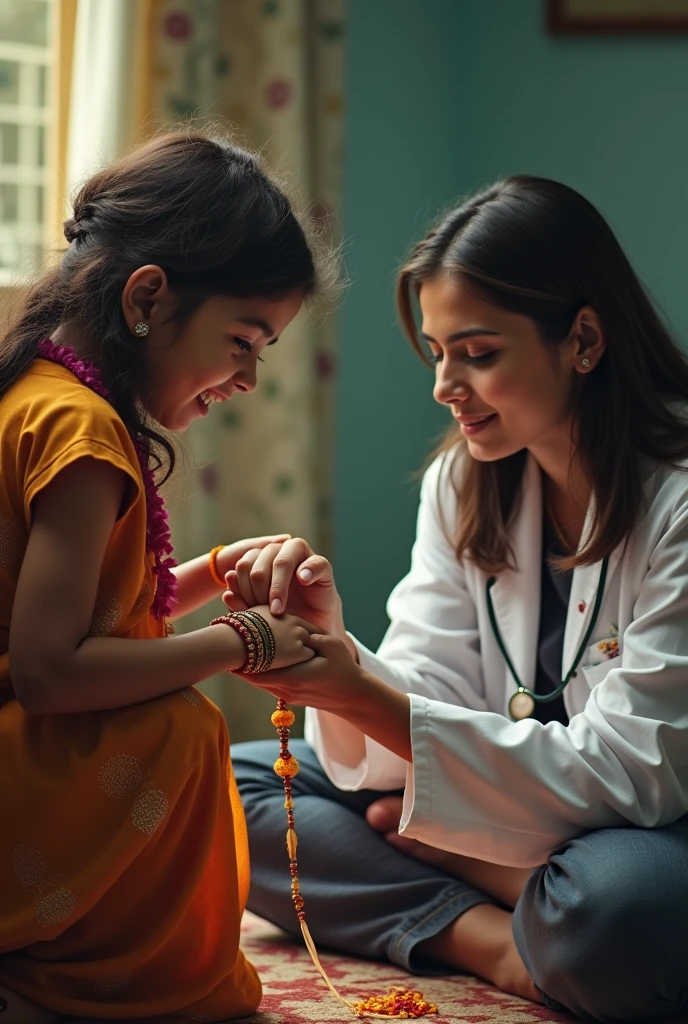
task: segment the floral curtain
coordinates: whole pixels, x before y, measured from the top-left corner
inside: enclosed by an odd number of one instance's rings
[[[155,11],[151,103],[156,118],[168,124],[194,116],[204,119],[220,119],[239,130],[237,140],[262,151],[276,173],[309,202],[313,215],[335,232],[341,184],[344,0],[159,0]],[[331,530],[332,425],[335,317],[320,321],[307,313],[288,329],[269,353],[255,394],[235,397],[229,405],[214,408],[184,436],[184,462],[168,492],[178,556],[187,557],[243,536],[282,531],[305,535],[321,552],[329,550]],[[207,682],[204,688],[229,714],[234,739],[264,734],[272,697],[243,689],[241,709],[227,695],[227,678]],[[182,626],[195,627],[208,621],[207,611],[190,617]]]

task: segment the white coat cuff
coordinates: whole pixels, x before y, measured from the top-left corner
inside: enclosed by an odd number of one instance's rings
[[[414,742],[414,736],[418,739],[418,733],[425,730],[428,708],[427,699],[410,693],[410,723],[413,761],[406,764],[407,773],[402,812],[399,828],[399,833],[406,837],[421,840],[428,824],[430,809],[431,781],[431,768],[427,745],[422,742]]]

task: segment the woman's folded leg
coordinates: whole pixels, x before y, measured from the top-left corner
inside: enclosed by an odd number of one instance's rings
[[[342,792],[330,783],[312,749],[303,741],[292,741],[290,748],[301,766],[293,784],[301,886],[309,927],[316,942],[352,954],[390,961],[416,973],[443,973],[446,969],[417,950],[423,941],[436,935],[470,908],[480,903],[497,903],[490,896],[394,849],[364,820],[367,806],[382,795],[376,791]],[[285,842],[286,823],[282,783],[272,770],[276,755],[274,740],[237,744],[232,749],[233,766],[246,817],[251,857],[251,886],[248,908],[293,934],[300,929],[290,896],[290,877]]]
[[[550,857],[548,863],[532,874],[514,914],[514,933],[520,953],[533,978],[551,1006],[564,1007],[583,1019],[613,1024],[632,1021],[657,1021],[688,1012],[688,973],[685,950],[688,946],[688,817],[668,827],[653,829],[607,829],[590,833],[570,841]]]

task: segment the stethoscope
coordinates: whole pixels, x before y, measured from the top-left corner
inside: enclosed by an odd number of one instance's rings
[[[585,651],[598,619],[604,591],[609,561],[608,557],[603,560],[594,604],[589,625],[571,666],[564,679],[556,689],[546,694],[538,694],[523,685],[512,662],[500,633],[491,596],[491,590],[496,582],[496,577],[490,577],[486,584],[486,598],[490,622],[496,642],[517,685],[517,690],[509,700],[508,709],[512,719],[518,721],[531,717],[537,704],[549,702],[558,698],[564,691],[570,680],[577,675],[577,669]]]

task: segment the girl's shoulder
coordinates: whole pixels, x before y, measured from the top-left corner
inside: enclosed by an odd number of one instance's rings
[[[27,523],[30,519],[30,505],[40,490],[49,484],[62,469],[81,458],[89,457],[108,462],[124,472],[132,482],[131,494],[133,498],[142,493],[141,471],[135,448],[126,426],[114,408],[103,398],[82,383],[66,368],[45,360],[37,359],[0,399],[0,506],[5,498],[15,509],[23,505]]]
[[[105,440],[119,449],[134,453],[126,426],[110,403],[83,384],[66,368],[47,360],[36,359],[27,370],[0,399],[0,444],[5,447],[18,441],[20,435],[29,433],[39,441],[47,441],[47,435],[55,433],[69,437],[74,441],[81,439]]]

